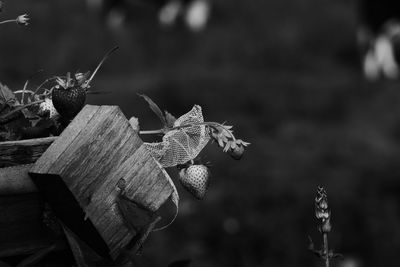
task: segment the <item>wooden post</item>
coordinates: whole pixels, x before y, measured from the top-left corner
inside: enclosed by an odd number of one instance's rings
[[[167,173],[147,151],[137,133],[117,106],[97,106],[87,105],[35,163],[29,173],[36,185],[55,211],[57,216],[74,232],[102,256],[108,247],[111,257],[115,259],[128,244],[133,240],[137,233],[126,223],[118,208],[117,201],[122,189],[125,196],[140,206],[155,212],[170,196],[174,190]]]

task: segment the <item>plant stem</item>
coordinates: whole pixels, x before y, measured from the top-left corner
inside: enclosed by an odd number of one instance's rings
[[[161,129],[157,130],[151,130],[143,131],[139,131],[139,134],[144,135],[159,134],[163,133],[163,130]]]
[[[56,79],[58,77],[52,77],[47,79],[35,89],[34,93],[35,95],[38,91],[40,89],[47,83],[51,81]]]
[[[202,122],[198,123],[192,124],[187,124],[178,126],[168,129],[168,131],[177,130],[198,126],[204,125],[216,129],[219,127],[221,127],[225,129],[230,135],[231,138],[235,141],[236,139],[232,133],[221,124],[216,122]],[[157,130],[139,131],[139,134],[144,135],[157,134],[161,134],[165,132],[165,130],[163,129],[159,129]]]
[[[329,252],[328,239],[328,235],[327,233],[323,233],[323,252],[325,259],[325,267],[329,267],[330,263],[329,262]]]
[[[0,24],[2,24],[14,22],[15,24],[16,20],[15,19],[11,19],[9,20],[1,21]]]
[[[116,46],[106,53],[106,54],[100,62],[96,68],[93,72],[90,78],[86,81],[86,85],[89,86],[90,84],[90,83],[102,65],[105,61],[112,53],[118,49],[120,48],[117,46]]]

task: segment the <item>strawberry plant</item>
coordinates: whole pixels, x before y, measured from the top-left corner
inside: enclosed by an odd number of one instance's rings
[[[0,83],[0,141],[15,140],[44,137],[54,135],[58,135],[84,106],[86,99],[86,94],[90,93],[90,88],[91,82],[99,69],[109,55],[119,47],[115,47],[105,55],[91,75],[90,72],[72,74],[68,73],[64,76],[56,76],[47,79],[35,88],[29,90],[29,78],[26,82],[22,90],[12,91],[7,86]]]
[[[215,122],[210,122],[204,121],[201,107],[196,105],[188,113],[176,118],[167,111],[162,112],[158,105],[146,95],[140,95],[148,103],[150,108],[158,117],[162,124],[162,128],[158,130],[146,131],[139,131],[140,134],[162,134],[162,142],[145,143],[146,147],[153,157],[158,160],[163,167],[172,167],[177,166],[179,170],[179,180],[185,189],[198,199],[204,199],[210,182],[210,172],[209,167],[201,163],[194,163],[199,154],[210,141],[218,145],[223,151],[230,155],[233,159],[240,160],[244,153],[245,149],[250,143],[244,141],[235,137],[231,126]]]
[[[25,83],[22,89],[12,90],[4,84],[0,83],[0,141],[17,140],[54,136],[58,136],[85,105],[87,94],[91,93],[91,84],[96,74],[109,55],[119,47],[114,47],[104,56],[92,73],[68,72],[64,75],[59,75],[47,78],[37,86],[31,86],[32,75]],[[249,143],[235,137],[231,126],[222,123],[205,121],[202,112],[202,108],[198,105],[194,105],[190,111],[177,118],[168,112],[164,112],[147,96],[141,95],[146,101],[162,122],[162,128],[157,130],[139,131],[139,125],[132,125],[142,135],[162,135],[162,141],[143,144],[153,158],[164,168],[176,167],[180,170],[178,179],[181,185],[196,198],[200,200],[204,199],[210,184],[211,173],[209,164],[202,163],[199,159],[199,155],[208,143],[212,142],[218,146],[235,160],[241,159]],[[149,232],[164,229],[172,223],[178,214],[179,197],[174,183],[170,180],[173,190],[170,198],[176,207],[175,217],[166,225],[153,230],[159,218],[150,223],[133,250],[138,251],[141,247]],[[0,24],[14,22],[20,25],[28,25],[29,18],[26,13],[13,20],[0,21]],[[124,214],[131,214],[127,211],[132,208],[132,203],[121,201],[119,207]],[[0,13],[3,9],[3,1],[0,0]],[[65,229],[64,231],[68,239],[71,237]]]

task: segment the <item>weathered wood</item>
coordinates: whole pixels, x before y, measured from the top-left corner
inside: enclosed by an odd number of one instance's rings
[[[31,139],[27,140],[17,141],[0,142],[0,195],[21,194],[35,192],[38,190],[27,173],[33,165],[33,164],[44,152],[58,137],[49,137],[47,138]],[[138,131],[138,122],[137,118],[133,117],[128,121],[136,133]],[[21,162],[32,163],[30,164],[18,165],[23,163]],[[127,142],[134,142],[131,137]],[[32,150],[32,153],[26,153],[27,150]],[[4,167],[6,166],[13,166],[11,167]]]
[[[29,176],[28,172],[34,164],[27,164],[25,165],[20,165],[12,167],[0,168],[0,196],[10,195],[15,194],[21,194],[28,193],[37,192],[37,188]]]
[[[53,165],[60,155],[69,145],[80,133],[84,129],[86,124],[90,121],[99,108],[98,106],[87,105],[74,120],[70,123],[68,127],[67,126],[68,131],[64,130],[54,143],[54,145],[50,146],[46,151],[48,156],[44,159],[40,160],[35,163],[36,164],[35,169],[41,169],[46,170]]]
[[[60,137],[53,143],[31,169],[30,174],[39,189],[52,206],[56,213],[69,228],[91,247],[100,241],[92,242],[95,237],[84,236],[94,227],[107,245],[111,256],[115,259],[137,234],[136,230],[129,227],[118,209],[117,200],[122,189],[125,196],[141,206],[153,211],[157,210],[173,192],[173,187],[170,183],[168,175],[155,159],[151,157],[137,133],[117,106],[103,106],[99,107],[87,105],[64,131]],[[95,251],[102,255],[102,244]],[[84,217],[90,218],[90,223],[85,223]]]
[[[31,139],[25,140],[0,142],[0,168],[3,167],[13,166],[23,164],[27,164],[34,163],[53,142],[57,137],[48,137],[46,138]]]

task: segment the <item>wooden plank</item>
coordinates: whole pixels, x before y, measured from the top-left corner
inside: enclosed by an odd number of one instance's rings
[[[28,174],[28,172],[33,165],[34,164],[27,164],[25,165],[21,165],[13,167],[0,168],[0,195],[2,196],[16,194],[21,194],[28,193],[37,192],[37,189],[35,185],[32,181]]]
[[[138,193],[133,196],[132,200],[138,203],[142,203],[151,210],[154,211],[158,210],[165,201],[170,197],[173,192],[173,188],[169,182],[169,181],[165,179],[165,175],[157,170],[155,169],[154,179],[152,183],[148,184],[147,188],[143,187],[137,191]]]
[[[121,190],[118,186],[120,180],[124,179],[126,184],[125,196],[135,201],[138,205],[154,211],[160,207],[173,191],[167,174],[155,159],[151,157],[137,133],[117,106],[102,106],[92,113],[90,119],[82,120],[80,112],[75,119],[86,122],[74,125],[80,125],[72,133],[68,126],[57,141],[53,143],[31,170],[31,174],[40,189],[45,191],[44,195],[49,198],[50,204],[57,209],[57,215],[65,221],[66,225],[83,239],[88,244],[93,241],[84,237],[82,231],[93,231],[91,227],[95,228],[107,246],[111,255],[115,260],[126,245],[130,243],[137,233],[124,219],[117,207],[116,203]],[[85,215],[89,218],[92,226],[85,224],[82,219]],[[77,210],[73,219],[70,215],[71,209]],[[79,130],[79,134],[72,138],[64,133],[76,134]],[[64,197],[59,196],[58,191],[63,193]],[[85,230],[81,227],[90,227]]]
[[[121,110],[116,106],[100,106],[90,121],[84,125],[80,125],[82,128],[78,138],[76,138],[65,147],[58,148],[63,151],[58,155],[57,160],[54,161],[48,171],[50,173],[62,174],[67,172],[69,177],[70,175],[69,171],[74,170],[76,173],[77,167],[81,171],[80,175],[84,177],[87,173],[87,167],[91,167],[88,163],[99,156],[93,152],[100,152],[107,145],[103,139],[104,133],[112,124],[116,118],[117,114]],[[53,157],[52,153],[47,153],[42,156]],[[66,184],[70,181],[65,180]],[[68,138],[59,138],[63,140]]]
[[[80,133],[84,128],[84,127],[93,117],[99,108],[100,106],[86,105],[81,111],[78,116],[74,119],[62,133],[58,139],[46,150],[48,156],[44,157],[40,157],[36,162],[32,170],[30,171],[37,173],[49,173],[48,170],[69,145]]]
[[[75,192],[77,198],[84,201],[87,199],[92,197],[92,194],[100,188],[104,182],[113,182],[108,179],[98,179],[99,176],[106,177],[118,167],[121,161],[129,155],[130,151],[134,151],[135,147],[139,146],[143,142],[139,139],[131,138],[132,134],[129,134],[132,130],[130,126],[127,122],[122,113],[118,113],[114,119],[112,124],[101,128],[108,128],[104,133],[103,131],[101,140],[90,140],[86,142],[92,147],[87,150],[86,154],[96,154],[96,157],[91,157],[87,159],[82,159],[86,164],[87,166],[83,172],[73,173],[79,169],[71,167],[64,170],[71,178],[70,189]],[[113,184],[115,185],[117,181]]]
[[[173,187],[168,180],[168,175],[157,163],[150,155],[144,146],[141,146],[132,157],[131,160],[136,165],[140,165],[142,168],[137,168],[137,172],[130,173],[127,177],[125,176],[127,186],[125,190],[126,192],[126,196],[141,205],[155,212],[169,197],[173,191]]]
[[[27,139],[29,140],[12,141],[0,142],[0,167],[5,167],[18,165],[23,164],[27,164],[34,163],[54,141],[57,137],[46,137],[48,138]]]

